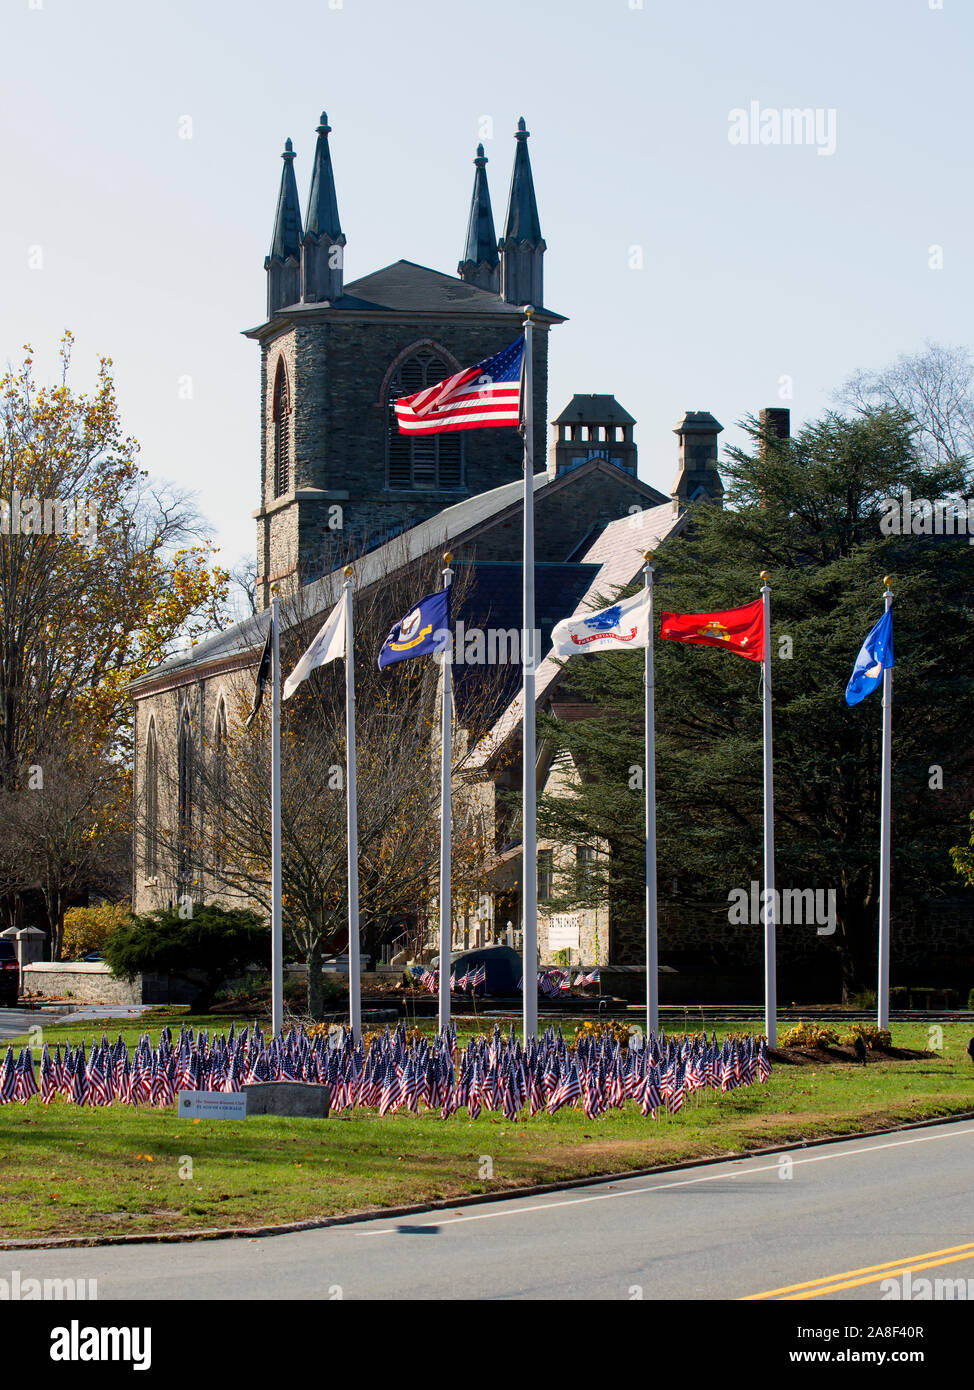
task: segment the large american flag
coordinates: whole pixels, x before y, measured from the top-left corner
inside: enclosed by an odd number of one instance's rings
[[[398,399],[394,406],[401,434],[426,434],[498,426],[518,426],[520,422],[520,388],[524,343],[520,336],[514,343],[500,353],[418,392]]]

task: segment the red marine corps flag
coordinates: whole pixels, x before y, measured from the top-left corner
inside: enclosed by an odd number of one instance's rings
[[[468,429],[502,426],[518,426],[520,422],[520,388],[525,339],[521,337],[498,354],[409,396],[400,398],[394,403],[400,434],[428,434]]]
[[[699,614],[678,614],[667,612],[661,613],[661,638],[688,643],[716,646],[732,651],[754,661],[763,661],[765,656],[764,641],[763,600],[759,599],[748,605],[735,609]]]
[[[762,913],[765,941],[765,1005],[767,1042],[770,1047],[776,1046],[776,971],[773,776],[770,635],[770,589],[767,572],[762,572],[763,585],[760,599],[739,608],[700,614],[661,613],[661,638],[687,643],[721,647],[762,665],[763,761],[763,863],[764,893]]]

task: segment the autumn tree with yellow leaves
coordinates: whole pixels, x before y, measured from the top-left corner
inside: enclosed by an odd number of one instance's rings
[[[43,890],[56,955],[60,939],[65,892],[83,893],[97,877],[100,854],[124,832],[131,746],[127,684],[166,656],[177,641],[193,640],[223,617],[229,576],[216,565],[192,498],[151,479],[137,463],[138,446],[121,425],[109,358],[100,358],[94,389],[83,393],[69,386],[73,336],[68,332],[60,343],[60,379],[49,387],[35,381],[32,351],[0,378],[0,779],[9,824],[24,831],[6,836],[0,848],[0,894],[8,920],[16,913],[18,896],[28,888]],[[63,824],[43,852],[38,844],[38,828],[61,816]]]

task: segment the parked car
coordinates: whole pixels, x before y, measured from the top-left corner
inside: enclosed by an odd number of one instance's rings
[[[20,968],[14,943],[8,940],[0,939],[0,1005],[11,1007],[17,1004],[20,988]]]

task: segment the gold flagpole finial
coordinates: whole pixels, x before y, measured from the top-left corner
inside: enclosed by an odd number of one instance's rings
[[[346,579],[352,579],[354,572],[352,565],[348,565],[344,568],[343,573]]]
[[[443,560],[446,566],[448,567],[452,565],[453,558],[453,554],[448,551],[443,554]]]
[[[884,577],[883,582],[885,587],[888,589],[892,586],[892,577],[888,575]]]
[[[653,557],[653,551],[644,551],[643,554],[643,558],[647,564],[651,564]]]
[[[769,580],[769,572],[763,569],[760,573],[760,577],[763,582],[767,584]]]
[[[279,591],[279,584],[275,582],[270,585],[270,591],[272,595],[277,595]]]
[[[534,306],[529,304],[524,306],[523,311],[524,316],[528,318],[532,318],[536,311]]]

